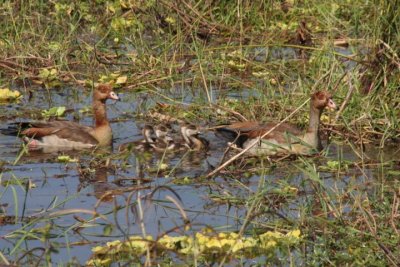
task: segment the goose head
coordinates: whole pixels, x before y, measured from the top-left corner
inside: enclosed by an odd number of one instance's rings
[[[166,139],[168,135],[169,137],[169,131],[168,127],[167,127],[164,125],[157,125],[154,130],[155,130],[155,135],[156,133],[157,138],[163,140],[163,139],[167,141]]]
[[[187,124],[186,124],[181,126],[181,133],[183,137],[186,146],[193,150],[202,150],[207,148],[208,146],[208,141],[198,135],[201,133],[199,129],[195,125]]]
[[[152,126],[148,125],[145,125],[142,130],[142,134],[146,143],[154,143],[156,139],[154,136],[155,132]]]
[[[104,102],[108,99],[116,100],[120,100],[119,96],[114,92],[111,85],[109,84],[101,84],[97,86],[93,94],[94,98],[94,99],[99,101]]]
[[[332,99],[332,95],[329,92],[325,91],[318,91],[311,95],[311,107],[317,110],[323,111],[322,110],[326,108],[327,108],[331,110],[336,110],[337,108],[336,104],[335,103]]]

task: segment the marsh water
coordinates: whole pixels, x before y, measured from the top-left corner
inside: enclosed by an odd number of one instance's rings
[[[152,154],[135,153],[121,154],[117,149],[122,143],[141,139],[140,129],[149,122],[143,114],[157,102],[164,100],[142,92],[128,92],[121,89],[122,101],[108,104],[108,116],[111,122],[114,136],[114,152],[105,156],[90,152],[61,152],[45,153],[41,152],[21,153],[21,140],[12,136],[0,135],[0,165],[2,170],[1,179],[0,201],[1,213],[7,216],[0,228],[0,247],[12,256],[16,246],[39,256],[47,249],[54,263],[70,262],[73,257],[77,263],[84,264],[92,254],[91,248],[116,239],[122,240],[130,235],[150,235],[155,238],[167,232],[179,233],[185,224],[184,218],[176,205],[168,200],[167,196],[175,199],[182,207],[191,224],[191,230],[195,232],[208,227],[222,231],[239,231],[246,214],[246,206],[240,203],[230,204],[229,199],[245,199],[260,187],[260,178],[264,181],[264,187],[280,188],[283,184],[298,188],[303,193],[291,201],[290,205],[280,207],[271,214],[263,215],[265,223],[278,216],[294,221],[301,216],[299,207],[310,197],[312,189],[303,182],[308,171],[298,167],[300,159],[286,159],[271,169],[268,161],[264,161],[264,171],[248,172],[244,175],[221,175],[208,180],[201,179],[220,163],[226,145],[211,132],[204,132],[204,137],[210,141],[212,147],[208,153]],[[29,120],[38,116],[42,110],[57,106],[67,106],[65,119],[76,120],[83,124],[92,125],[92,115],[80,111],[90,108],[91,98],[90,92],[81,88],[70,87],[50,90],[35,90],[30,99],[22,88],[18,88],[25,96],[18,103],[0,103],[2,128],[15,121]],[[313,166],[325,165],[327,161],[345,161],[349,164],[343,172],[318,171],[325,187],[345,191],[350,187],[368,187],[371,180],[382,179],[386,169],[369,166],[357,156],[357,149],[333,143],[328,146],[326,156],[307,160]],[[371,144],[364,153],[377,161],[383,162],[397,156],[397,148],[382,150]],[[199,96],[191,95],[189,89],[185,95],[179,88],[170,92],[170,97],[179,96],[179,100],[188,104]],[[60,162],[59,155],[67,155],[78,162]],[[36,228],[37,236],[24,236],[31,228]],[[172,130],[178,135],[177,125],[172,125]],[[92,220],[94,213],[102,215]],[[229,97],[238,97],[235,91]],[[40,238],[45,231],[46,239]],[[89,220],[82,226],[82,220]],[[15,218],[19,223],[13,224]]]

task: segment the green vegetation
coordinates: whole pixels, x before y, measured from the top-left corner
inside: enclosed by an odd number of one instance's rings
[[[158,253],[147,246],[128,259],[127,263],[172,264],[177,259],[187,265],[222,265],[231,261],[239,265],[248,265],[254,261],[259,265],[356,266],[400,266],[400,187],[398,149],[400,137],[400,33],[399,0],[389,1],[306,0],[298,1],[197,1],[191,0],[163,1],[105,0],[83,1],[2,1],[0,5],[0,89],[0,118],[6,122],[24,111],[8,110],[6,106],[43,87],[47,91],[69,86],[90,86],[99,82],[109,82],[136,101],[137,94],[144,93],[163,104],[146,106],[143,113],[125,109],[120,118],[159,121],[162,115],[208,127],[232,120],[245,119],[253,120],[284,119],[307,99],[312,91],[323,89],[329,90],[340,107],[338,113],[324,113],[322,130],[329,140],[345,145],[355,156],[353,160],[346,159],[343,150],[332,151],[328,146],[329,160],[324,157],[302,158],[291,161],[280,159],[240,159],[209,179],[204,173],[193,175],[182,173],[190,153],[186,154],[177,162],[170,163],[168,155],[163,155],[151,162],[152,155],[139,155],[140,162],[131,163],[129,155],[121,153],[99,155],[87,153],[81,157],[63,155],[47,161],[67,172],[75,172],[71,179],[81,179],[83,184],[96,179],[102,180],[113,171],[117,177],[113,187],[100,196],[94,208],[64,208],[77,199],[78,193],[61,200],[55,195],[51,203],[42,203],[41,210],[26,216],[27,199],[32,190],[40,188],[27,171],[25,177],[13,169],[13,165],[22,164],[23,149],[13,162],[0,161],[0,225],[14,226],[2,232],[2,239],[12,243],[12,248],[0,248],[0,264],[55,264],[54,255],[80,245],[107,247],[104,240],[129,240],[131,232],[122,228],[117,214],[126,213],[126,223],[139,225],[143,239],[159,234],[145,231],[143,203],[153,196],[152,203],[164,212],[163,217],[173,218],[176,228],[163,229],[157,240],[167,239],[169,232],[180,231],[179,239],[195,236],[202,227],[188,229],[188,200],[156,199],[155,191],[164,190],[179,198],[179,189],[186,186],[204,190],[204,214],[208,207],[225,207],[226,216],[235,221],[236,226],[208,225],[217,233],[236,234],[240,240],[254,240],[268,231],[285,233],[301,229],[301,242],[281,245],[280,251],[270,250],[250,255],[233,252],[232,247],[206,255],[194,250],[187,256],[177,242],[169,243]],[[61,105],[37,109],[38,114],[28,112],[22,117],[29,118],[62,116],[66,108]],[[308,120],[307,109],[303,108],[289,120],[303,128]],[[71,259],[66,264],[84,264],[88,258]],[[140,165],[132,176],[140,178],[119,177]],[[1,204],[6,195],[12,195],[13,203]],[[99,208],[102,201],[111,204],[105,210]],[[369,153],[365,146],[375,148],[377,153]],[[84,237],[78,242],[69,241],[77,236]],[[47,183],[48,174],[43,166],[43,175]],[[167,183],[160,185],[160,177],[164,177]],[[149,190],[146,196],[141,195],[140,190]],[[238,94],[244,98],[233,98],[230,94]],[[86,233],[84,229],[93,229],[94,233]],[[191,105],[185,105],[190,95]]]
[[[283,248],[283,252],[291,245],[298,245],[300,239],[300,230],[295,230],[284,235],[278,232],[268,232],[258,235],[257,238],[244,238],[235,233],[206,233],[211,231],[206,229],[202,232],[197,232],[194,237],[188,236],[177,236],[173,237],[166,235],[157,240],[153,240],[151,236],[144,238],[140,236],[131,236],[128,241],[124,242],[117,241],[107,243],[106,247],[93,247],[94,254],[88,265],[95,265],[108,266],[115,262],[128,261],[142,255],[148,250],[159,251],[160,254],[164,253],[169,250],[174,251],[182,255],[197,255],[201,261],[207,261],[207,257],[213,257],[216,259],[223,260],[223,256],[230,253],[234,257],[238,258],[244,256],[253,257],[268,254],[279,248]]]

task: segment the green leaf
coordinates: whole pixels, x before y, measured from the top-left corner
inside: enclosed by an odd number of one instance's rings
[[[127,80],[127,76],[121,76],[116,79],[116,84],[125,84]]]
[[[13,91],[7,88],[3,88],[5,89],[0,89],[0,100],[11,100],[19,98],[21,95],[22,94],[18,91]]]
[[[73,162],[77,162],[78,160],[67,155],[61,155],[59,156],[58,156],[57,160],[60,162],[68,163]]]
[[[41,114],[45,117],[53,117],[51,116],[58,117],[63,116],[65,112],[66,108],[63,106],[59,107],[55,107],[51,108],[48,110],[43,110]]]

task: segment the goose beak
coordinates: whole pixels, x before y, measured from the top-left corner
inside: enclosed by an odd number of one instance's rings
[[[338,108],[334,101],[331,99],[329,99],[328,102],[327,106],[330,111],[334,111],[338,110]]]
[[[112,91],[112,92],[109,93],[109,99],[116,100],[117,101],[121,101],[121,99],[118,95],[117,93],[116,95],[116,93]]]

